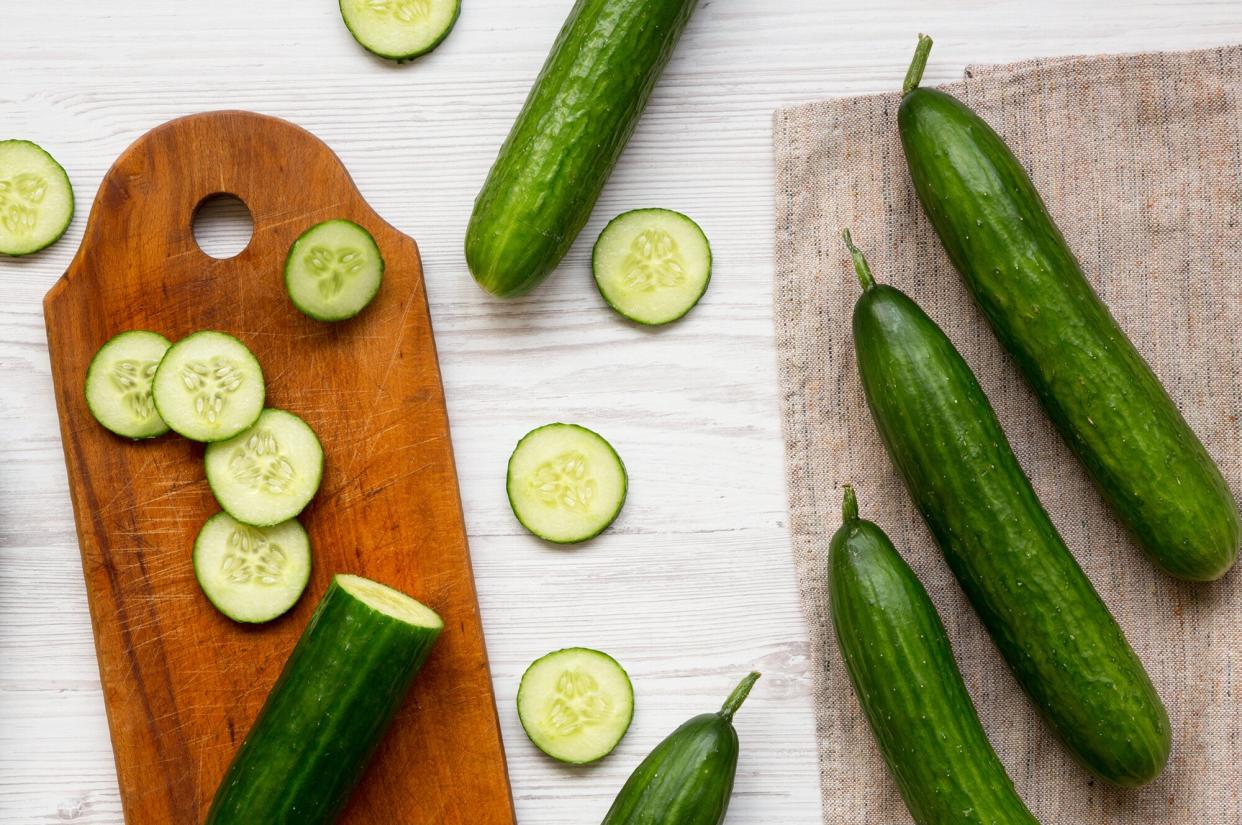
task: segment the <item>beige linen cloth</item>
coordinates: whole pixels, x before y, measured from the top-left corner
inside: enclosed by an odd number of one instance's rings
[[[803,608],[810,628],[824,822],[839,825],[894,825],[911,822],[858,707],[833,638],[825,585],[828,540],[840,522],[841,484],[857,486],[863,515],[886,530],[927,588],[947,628],[959,666],[991,741],[1032,811],[1046,825],[1233,825],[1242,822],[1242,569],[1208,586],[1177,582],[1149,563],[1096,493],[975,307],[916,201],[895,127],[899,96],[895,93],[813,103],[777,111],[773,124],[777,166],[775,311],[793,543]],[[947,86],[996,128],[1022,160],[1093,284],[1162,380],[1231,483],[1235,496],[1242,492],[1242,98],[1242,48],[1048,60],[968,69],[962,82]],[[1174,731],[1173,759],[1160,779],[1140,790],[1112,789],[1076,765],[1043,724],[1006,669],[914,509],[877,436],[857,376],[849,319],[859,289],[838,233],[848,225],[880,280],[906,291],[941,325],[975,371],[1046,508],[1148,669],[1170,713]]]

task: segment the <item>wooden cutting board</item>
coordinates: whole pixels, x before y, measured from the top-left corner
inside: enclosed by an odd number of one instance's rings
[[[417,246],[370,210],[334,152],[310,133],[279,119],[234,110],[175,119],[147,134],[124,153],[103,180],[82,243],[70,267],[45,298],[44,307],[60,423],[99,663],[126,820],[131,825],[200,823],[228,764],[333,574],[351,571],[393,586],[429,604],[443,616],[447,627],[342,820],[353,825],[513,825],[515,820],[463,521],[441,381]],[[319,493],[301,517],[314,542],[314,570],[308,590],[290,614],[263,627],[240,627],[214,610],[197,587],[191,564],[192,541],[203,522],[218,509],[203,477],[203,446],[173,435],[133,444],[96,424],[83,401],[83,381],[91,356],[110,336],[127,329],[155,330],[174,341],[198,329],[226,330],[243,340],[260,360],[267,378],[268,404],[296,412],[316,430],[326,450],[325,472]],[[312,224],[329,218],[349,218],[372,232],[388,265],[377,299],[358,318],[334,325],[309,320],[294,309],[283,288],[283,264],[292,241]],[[247,248],[232,259],[217,260],[200,251],[190,228],[197,206],[219,192],[237,195],[253,214],[254,234]]]

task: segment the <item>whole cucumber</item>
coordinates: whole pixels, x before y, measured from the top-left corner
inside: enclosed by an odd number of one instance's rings
[[[466,234],[465,249],[469,269],[483,289],[499,297],[514,297],[532,289],[557,266],[585,224],[600,193],[629,138],[696,4],[695,0],[577,0],[476,201]]]
[[[967,106],[948,94],[918,87],[931,39],[922,38],[898,113],[900,135],[916,191],[945,248],[1003,345],[1012,355],[1060,433],[1084,465],[1098,489],[1154,561],[1172,575],[1189,580],[1215,580],[1236,562],[1242,537],[1242,516],[1222,475],[1157,378],[1090,285],[1024,169],[997,133]]]
[[[864,291],[855,306],[853,324],[857,363],[866,399],[884,444],[952,570],[1009,667],[1054,732],[1086,767],[1119,786],[1138,786],[1155,779],[1167,762],[1172,738],[1167,714],[1143,667],[1109,611],[1065,545],[1032,488],[972,371],[944,333],[910,298],[892,287],[876,284],[865,261],[846,235]]]

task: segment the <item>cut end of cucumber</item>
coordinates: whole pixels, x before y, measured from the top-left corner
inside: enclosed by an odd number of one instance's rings
[[[291,247],[285,266],[285,285],[291,300],[299,311],[316,320],[332,322],[345,320],[356,316],[372,301],[381,286],[385,265],[379,249],[373,237],[365,228],[348,220],[336,219],[316,224],[300,236]]]
[[[223,332],[201,331],[186,337],[169,348],[160,363],[153,380],[153,398],[159,413],[171,429],[192,441],[214,442],[230,438],[254,424],[263,409],[265,398],[265,384],[260,364],[241,341]]]
[[[611,307],[626,318],[644,325],[667,324],[684,316],[696,305],[706,291],[711,275],[712,256],[709,241],[697,223],[681,213],[662,209],[640,209],[624,213],[611,221],[602,232],[593,250],[592,265],[595,279],[602,296]]]
[[[542,752],[559,761],[574,764],[585,764],[599,760],[611,752],[623,738],[632,721],[634,704],[633,687],[625,671],[615,659],[600,651],[584,648],[571,648],[547,654],[534,662],[523,675],[518,694],[518,716],[528,737]]]
[[[270,527],[255,527],[238,522],[226,513],[217,513],[206,522],[195,540],[193,559],[196,577],[205,595],[220,612],[233,620],[244,623],[260,623],[270,621],[285,613],[296,603],[307,586],[311,569],[311,550],[309,537],[304,529],[295,519]]]
[[[418,601],[395,589],[368,579],[349,574],[338,574],[334,578],[337,585],[352,596],[374,610],[392,618],[413,626],[438,630],[443,628],[443,621],[435,611]]]
[[[360,45],[378,56],[399,61],[412,59],[430,52],[448,36],[460,15],[460,0],[340,0],[340,10],[346,26]]]
[[[97,352],[88,368],[85,384],[85,397],[87,405],[100,424],[117,435],[133,439],[152,438],[168,432],[169,428],[157,411],[152,396],[152,381],[159,364],[171,344],[165,337],[152,332],[136,330],[118,334],[105,343]]]
[[[302,419],[286,411],[270,408],[263,411],[253,426],[230,439],[208,445],[204,461],[207,480],[222,509],[240,522],[256,526],[269,526],[292,519],[302,511],[318,490],[323,471],[323,449],[315,433]]]
[[[48,153],[36,144],[22,140],[0,140],[0,254],[15,256],[28,255],[46,248],[63,236],[74,214],[74,198],[71,184],[63,167]]]

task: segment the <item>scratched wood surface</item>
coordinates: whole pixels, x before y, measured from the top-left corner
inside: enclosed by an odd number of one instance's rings
[[[515,823],[466,539],[440,377],[417,247],[368,208],[332,150],[309,133],[285,121],[245,112],[218,112],[181,118],[152,130],[124,152],[102,182],[79,252],[44,301],[53,379],[81,555],[125,817],[128,825],[160,825],[201,821],[227,766],[333,574],[362,574],[415,596],[445,617],[445,631],[342,820],[360,825]],[[171,435],[138,444],[117,438],[93,421],[81,390],[91,355],[108,338],[125,329],[157,330],[173,341],[201,328],[228,331],[248,345],[265,369],[268,404],[297,413],[317,432],[326,452],[323,485],[300,519],[312,538],[313,568],[309,590],[290,614],[264,626],[242,626],[219,614],[198,590],[189,551],[204,520],[218,510],[203,476],[203,445]],[[336,217],[351,220],[370,230],[386,261],[385,281],[372,305],[348,323],[322,324],[297,313],[284,294],[283,263],[292,242],[313,224]],[[224,260],[207,256],[198,246],[191,226],[199,204],[223,192],[237,197],[253,217],[253,237],[241,253]]]

